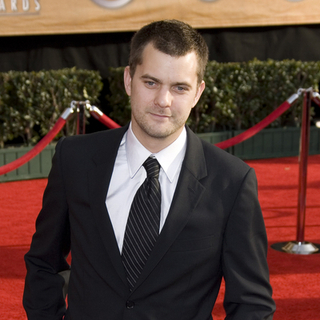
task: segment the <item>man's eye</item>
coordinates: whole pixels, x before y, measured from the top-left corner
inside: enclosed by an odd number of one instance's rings
[[[178,92],[184,92],[188,90],[184,87],[182,86],[178,86],[176,87]]]
[[[151,81],[146,81],[145,84],[150,87],[155,86],[155,82]]]

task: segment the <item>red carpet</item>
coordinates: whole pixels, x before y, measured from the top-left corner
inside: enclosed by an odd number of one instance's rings
[[[34,229],[34,223],[41,205],[41,197],[46,184],[46,179],[0,183],[0,309],[0,320],[21,320],[26,319],[24,311],[21,304],[25,271],[23,256],[28,249]],[[270,248],[268,256],[272,284],[274,291],[274,298],[277,304],[277,309],[274,320],[320,320],[320,253],[308,256],[293,255],[276,251]],[[256,170],[259,186],[259,196],[267,229],[269,244],[295,240],[296,236],[297,205],[298,191],[298,159],[295,157],[263,160],[247,161]],[[307,205],[305,240],[320,244],[320,155],[309,157],[308,176]],[[224,312],[222,307],[223,287],[213,312],[214,320],[224,319]]]

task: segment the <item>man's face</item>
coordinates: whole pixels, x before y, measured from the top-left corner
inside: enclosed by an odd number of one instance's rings
[[[132,118],[132,128],[135,135],[144,146],[152,152],[157,152],[169,145],[179,136],[192,109],[200,98],[205,86],[204,81],[198,86],[197,79],[197,70],[198,64],[195,52],[191,52],[181,57],[175,57],[165,54],[154,48],[152,44],[148,44],[143,51],[143,61],[141,65],[137,65],[133,78],[131,78],[129,67],[126,67],[124,75],[125,88],[127,93],[131,98]]]

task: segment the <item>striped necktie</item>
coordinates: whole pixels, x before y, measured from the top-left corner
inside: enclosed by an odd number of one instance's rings
[[[157,160],[154,158],[149,157],[143,164],[147,172],[147,177],[136,193],[132,203],[126,227],[122,252],[122,261],[127,275],[127,279],[131,289],[133,288],[153,248],[159,234],[159,233],[161,198],[161,193],[159,181],[159,174],[160,166]]]

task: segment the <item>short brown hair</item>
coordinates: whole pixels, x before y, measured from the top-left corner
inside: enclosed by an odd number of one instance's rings
[[[143,51],[147,44],[152,43],[157,50],[174,57],[181,57],[192,51],[196,53],[198,60],[198,70],[197,75],[199,85],[203,79],[203,78],[208,58],[208,48],[202,36],[194,29],[189,25],[181,21],[175,20],[164,20],[151,23],[143,27],[137,32],[136,32],[131,41],[131,47],[129,60],[130,72],[131,77],[133,77],[135,73],[137,65],[142,64],[142,59]]]

